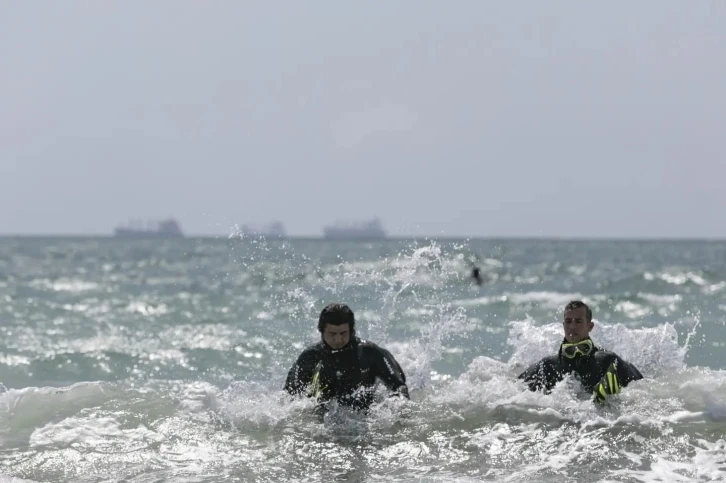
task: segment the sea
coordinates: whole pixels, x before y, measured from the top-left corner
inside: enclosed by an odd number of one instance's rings
[[[0,482],[476,482],[726,482],[726,242],[701,240],[389,239],[381,241],[329,241],[318,239],[267,239],[233,236],[171,240],[125,240],[109,238],[0,238]],[[412,399],[387,398],[384,389],[367,416],[335,406],[323,418],[313,412],[312,401],[289,397],[282,389],[286,374],[303,348],[320,340],[316,322],[322,308],[333,301],[348,304],[356,315],[358,335],[388,349],[403,366]],[[549,394],[531,391],[516,377],[529,365],[556,351],[562,338],[563,307],[571,300],[587,301],[594,311],[593,341],[636,365],[645,377],[598,406],[574,377],[567,377]],[[470,277],[474,266],[481,268],[481,286]]]

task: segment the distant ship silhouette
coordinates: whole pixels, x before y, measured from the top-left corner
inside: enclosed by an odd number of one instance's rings
[[[337,223],[333,225],[324,227],[323,232],[324,239],[333,240],[356,239],[382,239],[387,237],[387,233],[383,228],[379,219],[374,219],[356,223]]]
[[[284,226],[281,222],[274,222],[265,227],[257,227],[249,225],[243,225],[239,230],[239,234],[246,237],[275,238],[283,238],[287,235]]]
[[[179,224],[176,220],[170,218],[165,220],[155,221],[150,221],[145,224],[139,221],[129,223],[127,226],[115,228],[114,237],[118,238],[135,239],[160,238],[185,238]]]

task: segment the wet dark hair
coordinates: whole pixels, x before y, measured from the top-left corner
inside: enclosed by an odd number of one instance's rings
[[[565,307],[564,311],[573,310],[583,307],[586,309],[587,320],[588,322],[592,321],[592,310],[587,304],[579,300],[575,300],[568,303]]]
[[[353,311],[346,304],[332,303],[323,308],[319,318],[318,327],[319,332],[322,334],[327,324],[338,326],[347,323],[352,336],[354,335],[355,329],[355,319]]]

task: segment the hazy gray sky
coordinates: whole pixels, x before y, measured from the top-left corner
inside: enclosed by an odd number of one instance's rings
[[[259,2],[175,0],[29,2],[0,0],[0,233],[108,233],[131,218],[177,217],[189,234],[226,234],[234,223],[282,221],[291,235],[317,235],[328,222],[379,216],[392,235],[549,236],[725,236],[726,166],[726,4],[725,0],[609,2],[546,1]]]

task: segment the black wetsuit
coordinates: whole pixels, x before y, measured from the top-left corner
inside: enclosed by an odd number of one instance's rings
[[[604,375],[612,362],[616,361],[617,375],[620,386],[625,387],[632,381],[644,378],[637,368],[632,364],[624,360],[614,353],[599,349],[594,344],[592,352],[586,356],[578,355],[574,359],[565,358],[559,350],[557,355],[549,356],[532,365],[518,377],[528,383],[530,390],[535,391],[543,389],[547,393],[568,374],[573,372],[578,375],[585,390],[591,393]]]
[[[472,269],[472,277],[478,285],[481,285],[483,282],[480,272],[480,270],[477,266]]]
[[[367,409],[373,402],[376,379],[380,379],[388,388],[404,397],[409,398],[405,376],[399,364],[388,351],[371,342],[353,337],[348,345],[339,350],[334,350],[323,341],[306,348],[300,355],[288,374],[284,389],[294,395],[305,395],[314,378],[315,372],[319,373],[321,392],[319,399],[322,403],[335,399],[341,404],[359,409]]]

